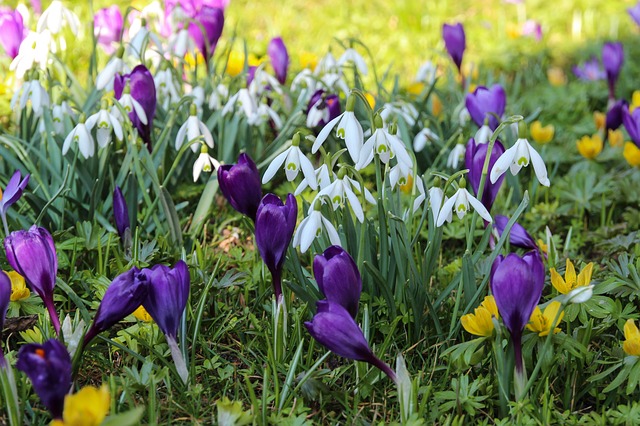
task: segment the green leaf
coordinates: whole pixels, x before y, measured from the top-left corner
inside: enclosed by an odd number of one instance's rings
[[[115,415],[109,416],[101,423],[101,426],[131,426],[139,424],[145,409],[144,407],[137,407],[129,411]]]

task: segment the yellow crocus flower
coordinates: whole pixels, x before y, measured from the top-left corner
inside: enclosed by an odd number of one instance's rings
[[[553,125],[542,126],[541,121],[534,121],[530,127],[530,134],[533,140],[540,144],[544,144],[548,143],[552,140],[554,135],[555,129]]]
[[[610,145],[614,147],[619,147],[623,146],[624,140],[624,136],[621,130],[615,130],[609,129],[608,132],[608,140]]]
[[[597,130],[604,129],[606,124],[606,114],[603,113],[596,110],[593,114],[593,119]]]
[[[100,425],[108,413],[110,406],[110,395],[106,385],[102,385],[102,387],[98,388],[91,386],[84,387],[76,393],[65,397],[64,403],[63,420],[54,420],[50,426],[96,426]]]
[[[557,272],[555,268],[550,268],[551,282],[557,291],[563,294],[567,294],[576,288],[589,285],[591,280],[593,269],[593,262],[591,262],[584,267],[581,272],[577,275],[573,264],[569,258],[566,259],[565,279]]]
[[[141,305],[133,312],[134,317],[141,321],[146,322],[148,323],[153,321],[152,317],[150,315],[145,308]]]
[[[537,306],[531,316],[527,329],[536,333],[540,336],[546,336],[550,333],[552,325],[562,305],[559,301],[551,301],[543,311]],[[559,315],[556,322],[556,326],[561,322],[564,316],[564,310]],[[561,328],[555,326],[554,333],[558,333]]]
[[[556,87],[565,85],[567,82],[567,78],[562,68],[553,66],[555,67],[550,67],[547,71],[547,76],[548,80],[551,85]]]
[[[623,154],[624,157],[630,166],[634,167],[640,167],[640,149],[633,143],[628,141],[625,142]]]
[[[594,159],[599,155],[603,148],[603,143],[602,139],[599,134],[595,134],[591,137],[587,135],[583,136],[580,140],[576,142],[577,149],[582,156],[588,159]]]
[[[9,271],[11,272],[6,272],[11,281],[11,291],[10,300],[14,302],[28,298],[30,295],[30,291],[25,282],[24,278],[18,273],[14,271]]]
[[[493,296],[486,296],[480,306],[475,309],[473,314],[469,313],[461,317],[461,323],[464,329],[471,334],[482,336],[491,336],[493,332],[494,328],[492,317],[499,318],[498,309]]]
[[[635,324],[634,320],[630,319],[625,322],[624,331],[625,340],[623,343],[623,350],[629,355],[636,356],[640,356],[640,331]]]

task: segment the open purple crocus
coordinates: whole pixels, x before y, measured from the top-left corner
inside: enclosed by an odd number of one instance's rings
[[[466,95],[465,104],[470,115],[474,122],[480,127],[488,120],[488,124],[491,130],[496,130],[505,111],[506,103],[506,94],[504,89],[500,84],[495,84],[489,88],[480,86],[472,93]]]
[[[147,120],[147,124],[144,124],[137,115],[135,110],[129,112],[129,117],[136,128],[140,136],[147,146],[150,152],[152,148],[151,137],[151,131],[153,127],[153,119],[155,115],[156,105],[156,90],[153,77],[150,72],[145,66],[141,64],[135,67],[130,74],[116,75],[114,82],[114,90],[116,99],[120,99],[126,84],[130,85],[131,96],[143,107]]]
[[[116,49],[116,43],[120,41],[123,25],[123,18],[119,8],[116,4],[109,7],[100,9],[99,9],[94,16],[94,34],[98,43],[109,56],[114,53]]]
[[[462,73],[461,66],[464,52],[466,48],[466,39],[463,25],[460,22],[452,25],[448,24],[443,24],[442,33],[446,49],[458,69],[460,73]]]
[[[339,246],[335,245],[326,249],[323,254],[315,256],[313,264],[314,275],[319,288],[329,302],[334,302],[339,304],[345,308],[354,319],[357,315],[359,302],[362,289],[362,280],[358,269],[353,259],[348,252]]]
[[[18,54],[20,45],[26,36],[26,33],[24,25],[22,15],[16,10],[0,8],[0,44],[9,58],[14,59]]]
[[[514,246],[521,248],[533,250],[539,249],[536,242],[533,238],[526,230],[523,226],[515,222],[510,230],[509,237],[509,243]],[[499,237],[501,237],[507,225],[509,218],[503,215],[495,215],[493,225]]]
[[[287,76],[287,72],[289,64],[289,57],[286,46],[281,37],[275,37],[269,43],[267,51],[273,69],[280,84],[285,84]]]
[[[489,144],[487,143],[477,144],[472,137],[467,144],[465,156],[465,167],[469,170],[468,177],[475,195],[478,195],[483,168]],[[486,175],[481,201],[488,211],[490,211],[506,175],[502,174],[495,183],[491,183],[490,179]],[[500,141],[496,140],[491,152],[487,171],[490,171],[500,156],[505,152],[505,148]]]
[[[261,181],[259,172],[254,162],[248,154],[242,152],[239,156],[236,164],[223,165],[219,167],[217,173],[220,190],[231,205],[235,210],[249,217],[255,222],[257,210],[262,198]]]
[[[581,65],[577,65],[573,67],[573,72],[576,77],[581,80],[586,81],[595,81],[604,79],[607,76],[601,66],[600,62],[596,57],[592,57]]]

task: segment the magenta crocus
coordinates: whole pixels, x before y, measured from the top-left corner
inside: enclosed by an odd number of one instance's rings
[[[27,344],[21,347],[18,353],[17,369],[24,372],[32,383],[33,388],[43,404],[49,411],[54,419],[62,419],[65,395],[71,390],[72,382],[72,366],[70,356],[64,345],[57,340],[51,339],[42,344]]]
[[[129,117],[136,128],[140,136],[151,152],[152,147],[151,134],[156,107],[156,90],[153,77],[149,71],[144,65],[140,64],[133,69],[131,73],[123,75],[116,75],[114,82],[114,91],[117,100],[121,98],[125,85],[129,84],[131,95],[134,99],[139,102],[145,112],[147,120],[146,124],[141,121],[134,110],[129,113]]]
[[[270,61],[276,76],[280,84],[285,84],[286,80],[289,63],[289,56],[284,42],[281,37],[274,37],[269,43],[267,51]]]
[[[461,74],[461,66],[464,52],[466,48],[466,39],[464,29],[462,23],[457,23],[452,25],[448,24],[444,24],[442,30],[442,34],[447,52],[448,52],[459,71]]]
[[[636,145],[640,148],[640,108],[636,108],[630,113],[627,108],[624,108],[622,112],[622,120],[625,127],[630,137]]]
[[[34,225],[28,230],[15,231],[5,238],[4,245],[8,262],[14,270],[24,277],[28,286],[41,297],[51,317],[52,324],[59,335],[60,324],[53,300],[53,292],[56,282],[58,263],[54,242],[50,233],[44,228]]]
[[[496,84],[489,88],[482,86],[477,87],[473,93],[466,94],[465,104],[471,117],[478,127],[481,127],[487,119],[489,127],[493,130],[497,128],[504,113],[506,105],[506,94],[504,89],[500,84]]]
[[[625,110],[628,110],[628,104],[626,100],[622,99],[614,102],[607,112],[605,126],[607,130],[615,130],[619,128],[623,123],[623,114]]]
[[[330,94],[321,89],[315,92],[311,97],[307,107],[307,118],[306,123],[308,128],[322,128],[329,122],[341,114],[341,110],[339,98],[336,94]]]
[[[608,42],[603,45],[602,54],[602,60],[606,74],[609,88],[609,97],[611,100],[615,99],[615,86],[621,69],[624,62],[624,51],[622,43],[618,42]]]
[[[0,341],[2,338],[2,332],[4,328],[4,323],[10,300],[11,292],[11,281],[6,272],[0,271]]]
[[[250,218],[255,222],[257,210],[262,198],[261,181],[260,174],[254,162],[248,154],[242,152],[239,156],[236,164],[223,165],[219,167],[217,172],[220,189],[224,196],[234,209]]]
[[[636,24],[640,26],[640,2],[638,2],[634,7],[630,8],[627,9],[627,11],[630,16],[634,21]]]
[[[26,30],[24,27],[22,16],[17,10],[13,10],[9,8],[0,8],[0,44],[3,48],[7,56],[8,56],[12,59],[18,55],[20,45],[26,36]]]
[[[208,59],[212,57],[219,39],[222,33],[224,22],[224,11],[220,8],[207,6],[203,6],[193,18],[198,24],[192,21],[189,25],[188,31],[196,46],[202,54],[208,63]]]
[[[485,143],[477,144],[472,137],[467,144],[465,155],[465,167],[469,170],[468,177],[475,195],[477,196],[479,191],[483,168],[489,144]],[[488,174],[485,178],[484,187],[481,199],[482,204],[490,211],[504,180],[505,176],[504,174],[497,179],[495,183],[491,183]],[[501,155],[506,151],[500,140],[496,140],[490,155],[488,167],[488,171],[492,170],[493,166]]]
[[[94,16],[94,34],[99,45],[103,48],[106,53],[110,55],[114,53],[121,36],[123,25],[123,18],[119,8],[117,5],[113,5],[107,8],[99,9]]]
[[[313,264],[314,275],[317,283],[320,290],[328,301],[337,303],[344,307],[354,319],[357,315],[359,302],[362,289],[362,281],[358,268],[350,254],[340,246],[334,245],[326,249],[323,254],[315,256]]]
[[[269,194],[264,196],[257,210],[255,225],[255,240],[260,254],[265,264],[271,273],[276,299],[279,303],[282,296],[281,280],[283,266],[287,249],[290,244],[296,224],[298,209],[296,198],[290,193],[287,197],[286,205],[277,195]]]
[[[120,237],[124,242],[127,230],[130,230],[130,220],[129,216],[128,209],[125,199],[121,190],[119,186],[116,186],[113,195],[113,208],[114,218],[117,230]]]
[[[190,289],[190,278],[187,264],[182,260],[177,262],[173,268],[163,265],[156,265],[149,269],[143,269],[142,271],[146,276],[149,282],[147,295],[142,304],[166,336],[176,338],[181,317],[187,303]]]
[[[537,250],[538,248],[536,241],[533,238],[526,230],[523,226],[515,222],[510,230],[509,237],[509,243],[516,247],[532,250]],[[495,215],[493,225],[499,237],[501,237],[507,225],[509,218],[503,215]]]
[[[602,68],[600,62],[597,58],[593,57],[581,64],[573,67],[573,72],[576,77],[581,80],[586,81],[595,81],[602,80],[606,78],[606,74]]]
[[[313,338],[328,349],[337,355],[349,359],[366,362],[380,369],[395,382],[397,377],[394,372],[389,366],[374,355],[367,342],[360,328],[347,310],[339,303],[323,300],[317,302],[317,312],[311,321],[303,323]]]

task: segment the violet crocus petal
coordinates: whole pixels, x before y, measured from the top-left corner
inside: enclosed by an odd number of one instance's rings
[[[256,213],[262,197],[261,182],[260,175],[256,165],[249,155],[245,153],[239,155],[237,164],[223,165],[219,167],[217,173],[220,190],[235,210],[249,217],[255,222],[256,218]]]
[[[263,197],[257,211],[255,226],[255,238],[261,257],[271,273],[279,278],[281,275],[282,268],[285,258],[286,251],[291,241],[295,226],[297,214],[297,202],[293,194],[288,194],[287,203],[283,204],[279,197],[273,194],[268,194]]]
[[[630,137],[636,145],[640,148],[640,108],[636,108],[631,114],[626,107],[622,112],[622,120],[625,127]]]
[[[42,344],[26,344],[20,348],[16,365],[17,369],[23,371],[29,378],[35,391],[43,404],[50,412],[55,420],[62,418],[65,397],[72,385],[72,368],[70,356],[64,345],[57,340],[51,339]]]
[[[356,264],[351,256],[342,247],[334,245],[326,249],[323,254],[315,256],[313,266],[314,275],[319,288],[328,301],[337,303],[344,307],[354,319],[357,315],[359,302],[362,289],[362,282],[360,274]]]
[[[36,292],[45,302],[53,302],[53,291],[56,281],[58,262],[53,239],[47,230],[34,225],[28,230],[13,231],[4,241],[4,245],[8,261],[12,268],[25,278],[25,280],[32,290]]]
[[[9,58],[13,59],[18,55],[20,45],[26,36],[22,15],[17,10],[7,9],[0,9],[0,44]]]
[[[504,113],[506,105],[506,94],[504,89],[500,84],[496,84],[489,88],[482,86],[477,87],[473,93],[467,94],[465,104],[470,115],[476,124],[480,127],[484,124],[486,118],[488,120],[488,124],[491,130],[495,130],[499,125],[499,121],[498,117],[502,117]]]
[[[469,170],[468,177],[475,195],[478,194],[484,163],[489,145],[488,143],[482,144],[476,144],[472,137],[467,144],[465,155],[465,167]],[[504,173],[497,179],[495,183],[491,183],[488,174],[485,179],[485,183],[482,196],[482,200],[480,200],[487,210],[490,211],[505,177]],[[500,140],[496,140],[490,156],[488,170],[490,171],[500,156],[506,151]]]
[[[203,6],[194,18],[200,25],[193,22],[189,24],[188,32],[195,44],[207,61],[213,55],[218,41],[222,33],[224,22],[224,13],[223,9],[217,7]],[[209,48],[207,50],[207,41]],[[203,36],[203,28],[205,33]]]
[[[505,325],[515,340],[519,339],[523,330],[540,299],[544,284],[544,266],[537,250],[529,252],[522,257],[512,253],[500,261],[496,259],[497,265],[492,266],[491,277],[491,290],[494,297],[500,314],[503,319]]]
[[[316,103],[322,99],[324,100],[323,108],[327,108],[329,113],[326,121],[324,118],[319,121],[316,128],[324,128],[328,122],[334,119],[340,115],[342,111],[340,106],[339,97],[335,94],[327,94],[323,89],[319,89],[312,95],[307,106],[306,114],[308,115],[311,109]]]
[[[140,64],[133,69],[131,73],[123,75],[116,75],[114,81],[114,90],[116,99],[120,99],[127,80],[130,86],[131,95],[142,107],[145,113],[147,120],[147,124],[142,123],[136,114],[135,109],[129,113],[129,117],[147,146],[151,151],[151,130],[153,126],[153,119],[155,115],[156,105],[157,101],[156,96],[156,90],[153,77],[150,72],[144,65]]]
[[[126,230],[130,228],[130,221],[128,209],[125,199],[121,190],[119,186],[116,186],[113,195],[113,206],[114,218],[117,230],[119,235],[121,239],[124,239],[125,237]]]
[[[638,2],[634,7],[630,8],[627,9],[627,11],[630,16],[634,21],[636,24],[640,26],[640,2]]]
[[[527,232],[525,228],[516,222],[515,222],[511,228],[509,236],[509,241],[511,245],[522,248],[527,249],[537,250],[538,246],[532,236]],[[503,215],[496,215],[494,218],[494,226],[499,236],[501,236],[505,229],[509,220],[509,218]]]
[[[187,264],[181,260],[172,268],[162,265],[156,265],[150,269],[142,269],[146,275],[149,283],[147,296],[142,304],[147,311],[158,325],[165,335],[176,338],[181,317],[186,306],[189,295],[190,287],[190,278]]]
[[[607,42],[609,43],[604,43],[602,51],[602,60],[609,84],[610,87],[614,86],[618,78],[622,66],[624,62],[624,51],[622,43],[618,42]]]
[[[275,37],[269,43],[267,51],[273,69],[280,84],[285,84],[286,80],[289,63],[289,57],[286,46],[281,37]]]
[[[0,271],[0,338],[2,337],[2,333],[5,319],[8,308],[9,305],[12,287],[11,286],[11,281],[7,274],[3,271]]]
[[[123,18],[119,8],[117,5],[109,6],[111,7],[99,9],[94,16],[94,34],[97,38],[97,42],[101,45],[108,54],[114,53],[115,49],[113,44],[120,41],[123,25]]]
[[[461,23],[457,23],[453,25],[444,24],[442,30],[442,34],[447,52],[448,52],[459,71],[461,70],[461,64],[463,59],[463,55],[466,48],[466,39],[464,29]]]
[[[18,170],[13,174],[6,187],[0,199],[0,214],[5,215],[9,207],[20,199],[24,190],[29,182],[30,174],[25,175],[24,179],[21,179],[21,172]]]
[[[606,118],[606,122],[605,126],[607,130],[615,130],[619,128],[622,124],[623,120],[623,111],[628,109],[628,104],[626,100],[622,99],[616,101],[611,107],[607,113]]]

